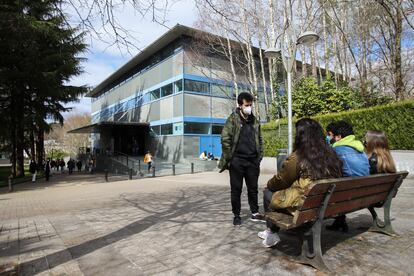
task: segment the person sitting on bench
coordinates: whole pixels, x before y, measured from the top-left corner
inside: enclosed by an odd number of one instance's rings
[[[396,168],[395,163],[392,157],[389,149],[388,140],[384,131],[376,130],[368,130],[366,134],[364,143],[368,157],[370,168],[370,174],[387,173],[396,173]]]
[[[345,121],[336,121],[332,131],[334,135],[335,143],[332,145],[336,153],[343,163],[342,171],[344,177],[363,176],[369,176],[369,164],[367,156],[364,151],[364,146],[362,142],[356,139],[353,130],[352,125]],[[346,222],[346,218],[345,214],[340,216],[336,217],[334,223],[331,225],[326,226],[326,229],[334,231],[339,230],[346,232],[348,231],[348,226]]]
[[[311,119],[305,118],[299,120],[296,124],[296,135],[294,143],[294,150],[284,163],[280,172],[269,180],[263,196],[264,208],[266,212],[273,211],[292,213],[296,207],[302,205],[303,195],[306,187],[311,184],[313,180],[342,177],[342,163],[333,150],[325,141],[324,133],[322,128],[319,123]],[[262,244],[266,247],[273,247],[280,239],[277,233],[279,228],[267,221],[267,229],[257,234],[263,240]]]

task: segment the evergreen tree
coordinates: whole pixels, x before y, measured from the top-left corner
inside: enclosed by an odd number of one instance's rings
[[[8,125],[8,130],[0,134],[11,150],[14,175],[20,176],[24,174],[23,165],[23,151],[28,149],[33,142],[34,137],[37,137],[37,157],[40,164],[43,160],[43,133],[48,130],[47,119],[53,119],[63,123],[62,112],[67,111],[63,104],[76,100],[82,93],[86,92],[86,87],[71,86],[67,84],[71,77],[81,73],[80,63],[82,59],[78,56],[85,50],[86,46],[83,42],[83,33],[69,26],[64,16],[58,8],[62,4],[62,0],[46,0],[10,1],[0,0],[0,57],[2,61],[0,65],[0,94],[1,104],[0,122]]]

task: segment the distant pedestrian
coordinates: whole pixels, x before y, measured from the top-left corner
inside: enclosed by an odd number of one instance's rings
[[[76,164],[78,171],[79,172],[81,172],[82,165],[82,161],[80,160],[78,160]]]
[[[64,171],[64,168],[66,164],[63,158],[62,158],[59,163],[61,169],[61,173],[65,172]]]
[[[148,166],[148,173],[150,172],[152,165],[153,158],[149,150],[145,155],[144,158],[144,164],[145,162]]]
[[[69,173],[70,174],[72,174],[74,167],[75,169],[75,164],[74,160],[70,158],[68,162],[67,161],[67,165]]]
[[[92,157],[89,161],[89,171],[92,175],[94,172],[94,163],[95,165],[94,160]]]
[[[36,182],[37,167],[37,163],[32,159],[30,162],[29,166],[29,170],[32,175],[32,183]]]
[[[50,160],[49,158],[46,162],[44,170],[45,176],[46,181],[49,181],[50,174],[51,168],[50,164]]]

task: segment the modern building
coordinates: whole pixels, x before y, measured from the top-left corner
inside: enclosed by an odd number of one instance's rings
[[[235,93],[232,82],[232,77],[229,60],[207,50],[205,38],[212,35],[201,31],[181,25],[177,25],[150,45],[89,92],[87,96],[92,98],[92,124],[72,131],[74,133],[92,132],[93,147],[101,151],[122,153],[130,155],[141,155],[149,150],[158,157],[176,162],[196,157],[203,151],[211,152],[214,156],[221,156],[220,134],[226,119],[236,106]],[[261,90],[256,108],[260,111],[261,118],[265,118],[263,98],[264,94]],[[240,74],[239,91],[250,90]],[[259,50],[255,49],[256,55]]]

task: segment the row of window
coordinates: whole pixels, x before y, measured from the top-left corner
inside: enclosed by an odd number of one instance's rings
[[[102,121],[107,120],[111,115],[126,111],[133,108],[139,107],[149,102],[183,91],[183,81],[184,83],[184,91],[197,93],[206,94],[218,97],[233,98],[233,100],[236,96],[235,90],[230,86],[223,85],[185,79],[181,79],[164,86],[133,98],[123,103],[118,104],[109,108],[102,109],[100,113],[94,115],[92,119],[93,122]],[[264,103],[264,93],[259,93],[259,101]],[[245,89],[242,89],[238,92],[249,92]]]
[[[220,135],[224,126],[222,125],[207,123],[181,122],[179,123],[172,123],[154,126],[151,126],[151,132],[156,135],[172,135],[193,134],[216,134]]]

